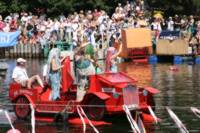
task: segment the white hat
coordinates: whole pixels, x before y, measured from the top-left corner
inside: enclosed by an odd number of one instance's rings
[[[18,62],[24,62],[25,64],[26,60],[22,58],[18,58],[17,61]]]

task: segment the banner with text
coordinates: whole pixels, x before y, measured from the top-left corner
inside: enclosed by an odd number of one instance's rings
[[[0,32],[0,47],[10,47],[16,45],[18,42],[18,38],[21,32],[19,31],[15,31],[17,32]]]
[[[160,39],[171,39],[169,40],[173,39],[171,40],[178,39],[180,36],[180,31],[162,31],[160,34]]]

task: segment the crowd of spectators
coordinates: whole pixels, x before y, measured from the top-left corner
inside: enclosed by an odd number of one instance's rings
[[[16,13],[12,13],[3,19],[0,15],[0,31],[9,32],[17,30],[21,30],[20,43],[25,44],[29,43],[32,44],[40,44],[43,46],[49,42],[60,41],[67,41],[76,46],[86,38],[90,41],[93,46],[97,45],[98,41],[102,41],[107,39],[107,37],[116,33],[120,34],[121,28],[132,27],[140,27],[137,23],[139,18],[143,18],[144,12],[144,1],[139,0],[129,3],[131,2],[127,1],[126,5],[122,6],[120,2],[115,10],[115,11],[110,18],[107,13],[103,10],[99,10],[95,9],[92,12],[91,10],[85,11],[81,10],[80,12],[75,12],[67,16],[61,15],[54,19],[46,17],[45,15],[37,16],[30,13],[25,12],[21,12],[20,14]]]
[[[22,31],[19,39],[19,43],[24,44],[39,44],[43,47],[50,42],[61,41],[69,42],[71,44],[75,47],[81,43],[85,38],[95,47],[96,47],[103,42],[107,41],[113,37],[120,37],[121,29],[131,27],[136,28],[145,27],[149,27],[150,29],[159,33],[163,30],[170,30],[168,31],[180,30],[183,36],[187,37],[190,44],[194,43],[193,38],[197,40],[195,43],[199,43],[199,39],[200,21],[194,19],[192,15],[188,17],[186,16],[180,16],[176,15],[172,17],[165,19],[161,17],[156,17],[149,15],[148,16],[149,12],[145,10],[145,4],[143,0],[136,0],[132,2],[127,1],[125,5],[118,3],[118,5],[115,9],[115,12],[110,16],[103,10],[99,10],[95,9],[86,11],[80,10],[80,12],[75,12],[67,16],[61,15],[54,19],[46,17],[45,15],[38,16],[31,13],[23,12],[19,13],[12,13],[3,19],[0,15],[0,31],[6,32],[10,32],[18,30]]]

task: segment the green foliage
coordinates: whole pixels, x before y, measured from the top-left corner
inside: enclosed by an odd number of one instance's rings
[[[170,15],[178,14],[182,14],[191,15],[189,14],[198,15],[200,12],[200,0],[146,0],[152,9],[153,8],[158,8],[165,11],[165,14]]]
[[[6,12],[6,7],[7,9],[6,3],[2,1],[0,1],[0,13]]]
[[[114,11],[114,9],[118,2],[120,2],[120,0],[115,0],[111,1],[107,0],[1,0],[0,3],[0,13],[9,14],[7,13],[14,12],[26,11],[29,12],[35,12],[36,9],[45,9],[45,11],[48,15],[55,16],[62,13],[64,14],[68,14],[74,12],[74,11],[87,10],[92,10],[96,8],[105,10],[105,11],[109,12]]]
[[[102,9],[108,12],[109,14],[113,12],[118,2],[124,3],[127,1],[115,0],[111,0],[113,1],[107,0],[1,0],[0,3],[0,13],[7,14],[11,12],[19,12],[21,11],[34,12],[36,13],[35,9],[45,9],[45,11],[48,15],[55,16],[62,13],[63,14],[67,14],[75,12],[73,11],[87,10],[91,10],[96,8],[101,9]],[[200,0],[145,0],[151,8],[159,8],[165,11],[165,13],[171,15],[176,13],[181,14],[196,14],[200,13]]]

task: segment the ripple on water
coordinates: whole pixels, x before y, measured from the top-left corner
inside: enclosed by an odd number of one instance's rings
[[[170,133],[174,133],[179,132],[173,121],[169,116],[164,106],[169,106],[177,115],[183,122],[190,131],[195,133],[200,132],[200,125],[199,127],[200,120],[191,112],[189,108],[190,106],[199,107],[200,105],[200,72],[200,66],[196,65],[191,66],[185,65],[178,65],[179,71],[175,72],[169,70],[169,66],[172,64],[143,65],[130,63],[123,63],[118,65],[120,70],[127,73],[132,77],[137,78],[139,86],[152,86],[160,90],[160,94],[155,96],[156,108],[156,115],[163,121],[150,130],[155,130],[154,132]],[[7,74],[0,88],[0,103],[9,103],[8,94],[8,87],[11,80],[11,76],[12,70],[15,65],[15,60],[7,60],[8,64],[8,69]],[[119,133],[124,133],[130,131],[130,126],[125,117],[124,122],[117,122],[111,126],[101,127],[99,128],[101,132],[108,133],[112,132]],[[42,70],[41,69],[45,61],[43,60],[27,60],[27,67],[33,69],[27,69],[29,75],[36,74],[36,73],[41,74]],[[48,129],[49,133],[51,132],[62,132],[63,130],[62,124],[57,127],[55,124],[46,124],[37,123],[36,129],[38,130],[38,133],[42,133],[42,131],[46,131]],[[23,122],[16,122],[15,126],[22,131],[27,132],[31,132],[30,123]],[[82,130],[82,126],[78,127],[68,127],[67,130],[71,133],[79,132]],[[113,118],[112,117],[113,121],[118,121],[118,118]],[[4,125],[0,125],[0,131],[3,126]],[[2,129],[9,129],[8,126]]]

